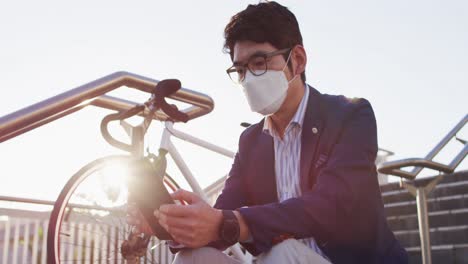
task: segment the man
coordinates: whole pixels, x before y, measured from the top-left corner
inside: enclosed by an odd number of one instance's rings
[[[265,116],[260,122],[249,127],[241,135],[237,154],[223,190],[213,208],[193,193],[181,190],[173,194],[173,198],[185,200],[189,205],[164,205],[155,213],[161,224],[184,249],[177,254],[175,263],[240,263],[219,250],[239,242],[251,253],[257,257],[258,263],[407,263],[407,255],[387,226],[374,163],[377,151],[376,123],[371,106],[365,99],[352,99],[322,94],[306,84],[305,70],[307,58],[298,24],[294,15],[286,8],[275,2],[262,2],[256,5],[251,5],[233,17],[225,29],[225,48],[234,64],[227,71],[231,78],[242,86],[251,109]]]

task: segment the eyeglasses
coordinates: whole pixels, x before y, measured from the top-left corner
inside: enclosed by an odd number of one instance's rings
[[[246,73],[247,68],[254,76],[258,76],[262,75],[267,72],[268,68],[268,62],[271,57],[278,55],[284,54],[289,52],[293,49],[287,48],[263,54],[255,54],[248,59],[247,63],[239,65],[234,65],[227,69],[226,71],[232,81],[236,83],[240,83],[244,80]]]

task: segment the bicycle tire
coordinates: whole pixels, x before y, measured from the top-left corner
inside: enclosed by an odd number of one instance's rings
[[[131,156],[116,155],[100,158],[89,163],[83,167],[70,178],[59,195],[50,216],[47,237],[47,255],[48,263],[66,263],[70,261],[76,262],[95,261],[96,255],[106,259],[105,263],[126,263],[119,254],[120,246],[119,242],[126,238],[129,231],[125,221],[126,209],[125,211],[126,202],[122,205],[118,207],[107,207],[83,204],[79,206],[72,203],[76,196],[80,199],[80,193],[76,191],[82,186],[86,186],[86,182],[94,173],[98,173],[109,164],[129,164],[137,158]],[[94,225],[89,223],[71,222],[76,218],[85,216],[90,218],[94,217],[91,213],[96,212],[109,212],[105,217],[98,216],[91,220],[95,221]],[[95,244],[106,245],[106,251],[102,252]],[[152,237],[151,244],[159,243],[155,237]],[[112,213],[118,220],[117,224],[114,223]],[[90,251],[88,247],[92,247],[90,255],[86,255]],[[80,228],[80,224],[86,226],[86,228]],[[98,249],[97,253],[93,253],[94,249]],[[148,258],[154,259],[154,254]],[[76,212],[78,207],[82,211]],[[145,256],[145,264],[147,260],[148,256]],[[155,263],[151,259],[149,263]],[[97,242],[102,238],[101,242]]]

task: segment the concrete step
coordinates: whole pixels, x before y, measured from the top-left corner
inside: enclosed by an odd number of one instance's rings
[[[468,263],[468,171],[464,171],[449,175],[445,175],[443,179],[427,197],[429,217],[430,234],[432,253],[432,263]],[[410,263],[422,263],[418,220],[417,215],[416,199],[404,189],[400,188],[398,183],[392,183],[381,187],[382,194],[388,223],[395,235],[402,245],[407,249],[410,259]],[[414,182],[419,186],[424,185],[434,177],[420,179]]]
[[[439,183],[436,187],[427,197],[428,199],[433,198],[451,196],[468,194],[468,180],[457,182]],[[388,204],[404,202],[413,201],[415,200],[415,197],[410,194],[406,189],[402,189],[398,190],[382,193],[382,197],[384,204]]]
[[[434,228],[430,228],[430,239],[431,245],[437,246],[438,245],[447,245],[468,244],[468,225],[463,225],[461,226],[440,227]],[[420,247],[420,242],[419,229],[412,230],[394,231],[395,236],[400,242],[402,246],[406,248],[413,247]]]
[[[429,225],[431,228],[455,226],[464,225],[468,224],[468,208],[464,208],[462,209],[453,210],[445,211],[437,211],[429,212]],[[396,231],[412,230],[420,228],[419,227],[417,214],[412,214],[410,215],[396,216],[392,216],[387,218],[387,222],[391,230]]]
[[[439,264],[437,263],[446,264],[464,264],[468,263],[468,244],[451,245],[450,244],[446,245],[442,245],[432,246],[431,249],[432,263]],[[420,247],[412,247],[410,248],[406,248],[409,256],[409,263],[414,264],[422,264],[421,250]]]
[[[432,197],[427,199],[429,212],[434,211],[441,211],[454,210],[464,208],[468,208],[468,194],[459,195],[440,197]],[[393,203],[385,204],[385,212],[387,216],[400,216],[416,214],[417,210],[416,201],[412,200],[413,201],[408,201]]]

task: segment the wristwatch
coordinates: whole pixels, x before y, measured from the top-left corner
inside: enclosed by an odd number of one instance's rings
[[[225,244],[230,246],[238,242],[240,234],[240,227],[237,218],[233,212],[234,211],[226,210],[222,210],[223,218],[220,226],[219,235],[221,241]]]

